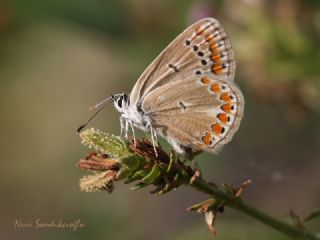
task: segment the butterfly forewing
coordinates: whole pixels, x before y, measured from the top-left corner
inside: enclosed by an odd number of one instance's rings
[[[198,76],[206,74],[211,74],[217,78],[226,80],[233,81],[235,69],[235,64],[233,51],[229,40],[224,30],[217,20],[210,18],[205,18],[195,23],[189,27],[176,38],[152,63],[139,78],[132,91],[130,97],[130,102],[135,105],[139,105],[147,94],[151,92],[155,89],[166,84],[187,78],[191,76]]]

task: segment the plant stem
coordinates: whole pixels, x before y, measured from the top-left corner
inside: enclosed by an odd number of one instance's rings
[[[296,239],[319,240],[319,238],[305,229],[295,227],[288,224],[284,222],[280,221],[261,211],[246,204],[239,198],[230,198],[230,196],[221,190],[213,186],[212,186],[201,178],[197,178],[190,186],[194,188],[215,198],[215,199],[223,201],[225,205],[236,210],[261,222],[286,235]]]

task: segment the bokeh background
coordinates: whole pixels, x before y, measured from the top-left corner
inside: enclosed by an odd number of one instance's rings
[[[0,92],[1,124],[0,145],[1,149],[0,198],[0,239],[170,239],[175,240],[210,239],[210,234],[204,222],[203,216],[185,211],[191,204],[207,198],[203,195],[185,187],[160,197],[149,194],[148,189],[133,191],[128,190],[129,186],[118,183],[113,194],[102,192],[88,194],[79,191],[78,180],[85,173],[75,165],[89,150],[81,144],[75,130],[91,113],[87,108],[113,93],[129,92],[140,74],[165,46],[187,26],[199,18],[210,16],[218,18],[229,34],[235,50],[237,65],[236,81],[244,92],[246,103],[245,115],[240,129],[231,143],[218,155],[202,154],[196,159],[206,178],[218,184],[227,183],[238,185],[248,178],[254,182],[244,195],[247,202],[283,220],[291,209],[302,216],[320,206],[320,2],[316,0],[229,0],[221,1],[181,0],[177,1],[141,0],[132,1],[84,0],[0,0]],[[255,221],[228,208],[217,220],[218,239],[286,239],[284,236]],[[69,222],[79,219],[86,226],[76,231],[61,229],[16,229],[13,224],[17,219],[23,222],[35,221],[38,217],[45,222],[54,219]],[[120,134],[119,115],[111,106],[103,111],[90,126],[115,134]],[[316,220],[309,225],[312,230],[320,231],[320,221]]]

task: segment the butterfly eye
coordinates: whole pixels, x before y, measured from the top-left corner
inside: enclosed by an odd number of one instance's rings
[[[127,94],[124,94],[123,97],[124,102],[127,103],[129,100],[129,98]]]
[[[122,108],[122,104],[124,96],[120,96],[117,102],[118,106],[121,108]]]

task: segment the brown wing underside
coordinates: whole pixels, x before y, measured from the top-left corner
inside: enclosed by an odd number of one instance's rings
[[[146,115],[150,117],[153,128],[170,142],[175,142],[180,145],[192,148],[193,151],[208,150],[216,150],[221,146],[229,142],[234,134],[237,130],[243,114],[244,100],[241,92],[236,85],[232,82],[215,79],[213,75],[209,76],[191,78],[170,83],[160,87],[153,91],[145,97],[142,107]]]
[[[211,74],[215,76],[226,80],[233,81],[235,69],[235,64],[233,51],[229,40],[224,30],[217,20],[211,18],[207,18],[199,21],[189,27],[176,38],[150,65],[142,74],[135,85],[130,95],[130,102],[136,105],[142,102],[146,95],[155,89],[166,84],[197,75],[206,74]]]

